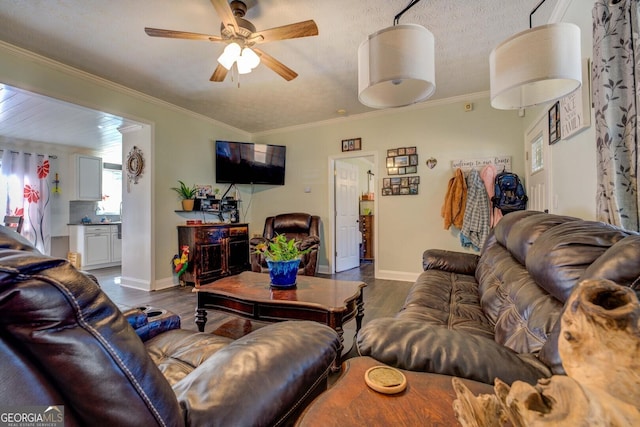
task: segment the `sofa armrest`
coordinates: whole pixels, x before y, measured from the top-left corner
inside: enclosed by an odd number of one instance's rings
[[[470,275],[474,275],[480,257],[475,254],[460,252],[449,251],[438,249],[428,249],[423,254],[423,270],[436,269],[461,274]]]
[[[337,354],[339,339],[337,333],[332,329],[316,322],[304,321],[286,321],[265,326],[250,333],[221,349],[173,386],[183,411],[187,425],[228,426],[276,425],[302,409],[320,388],[326,388],[326,379]]]
[[[144,311],[139,308],[130,308],[125,310],[121,310],[123,315],[134,330],[136,330],[148,324],[148,316]]]
[[[358,353],[363,356],[370,356],[388,365],[407,370],[456,376],[490,384],[497,378],[509,384],[517,380],[535,384],[538,379],[551,376],[549,369],[534,357],[522,356],[488,338],[432,325],[425,325],[423,321],[410,319],[380,318],[371,321],[360,330],[357,337]]]

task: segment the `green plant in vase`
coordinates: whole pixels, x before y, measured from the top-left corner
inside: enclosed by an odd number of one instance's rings
[[[269,267],[270,277],[272,286],[278,288],[288,288],[295,287],[297,272],[301,256],[311,251],[311,247],[301,251],[295,239],[289,239],[283,234],[277,234],[271,241],[258,244],[254,252],[264,256]]]
[[[188,211],[193,210],[195,195],[196,197],[197,191],[196,186],[194,185],[190,187],[186,185],[183,181],[179,180],[178,179],[179,187],[172,187],[171,189],[175,191],[178,195],[182,201],[183,210]]]

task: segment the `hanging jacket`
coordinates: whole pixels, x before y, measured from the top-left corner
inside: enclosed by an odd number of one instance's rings
[[[467,200],[462,229],[461,230],[461,241],[464,246],[465,240],[470,240],[475,250],[480,250],[489,234],[490,226],[490,220],[489,199],[483,182],[478,171],[474,169],[469,172],[467,183]]]
[[[441,215],[444,220],[444,228],[449,229],[451,225],[459,229],[462,228],[465,211],[467,195],[467,185],[462,169],[456,169],[454,177],[449,180],[448,187],[441,210]]]
[[[500,209],[493,206],[492,199],[495,194],[495,178],[497,174],[497,169],[493,164],[489,164],[484,167],[480,173],[480,175],[484,183],[488,196],[489,200],[490,222],[490,227],[495,227],[503,215]]]

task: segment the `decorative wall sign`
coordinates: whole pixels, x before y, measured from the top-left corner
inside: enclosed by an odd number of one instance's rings
[[[342,150],[343,152],[350,151],[354,151],[361,150],[361,138],[356,138],[354,139],[350,139],[342,140]]]
[[[136,185],[139,179],[143,172],[144,168],[144,159],[141,150],[137,146],[133,146],[127,157],[126,167],[127,171],[128,180],[127,185],[127,191],[130,192],[130,185],[132,181]]]
[[[561,137],[561,126],[559,100],[552,105],[548,112],[549,128],[549,145],[553,144],[558,141]]]
[[[383,196],[396,195],[417,195],[420,181],[420,176],[409,176],[407,177],[397,177],[383,178],[382,194]]]
[[[583,59],[582,70],[582,83],[581,87],[565,97],[561,98],[560,103],[561,134],[563,141],[584,129],[588,128],[591,124],[590,75],[591,64],[589,58]]]
[[[467,172],[474,168],[480,170],[484,167],[490,164],[493,164],[498,172],[506,171],[511,172],[511,156],[495,156],[495,157],[471,159],[461,159],[452,161],[452,168],[454,171],[459,168],[464,172]]]

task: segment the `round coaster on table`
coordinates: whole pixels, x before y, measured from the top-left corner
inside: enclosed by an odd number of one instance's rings
[[[386,394],[394,394],[404,391],[407,385],[407,381],[405,375],[397,369],[386,366],[375,366],[365,371],[365,382],[369,387],[378,392]]]

